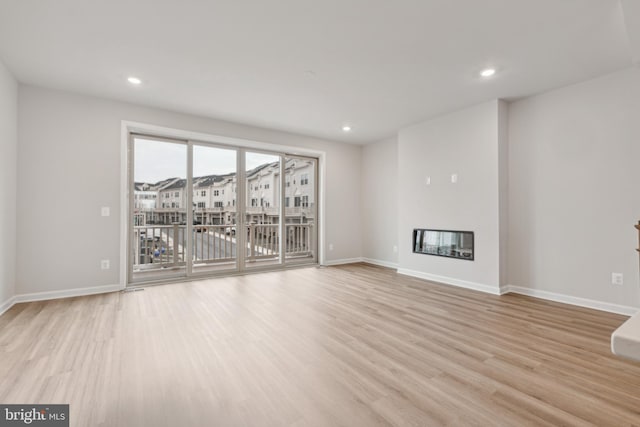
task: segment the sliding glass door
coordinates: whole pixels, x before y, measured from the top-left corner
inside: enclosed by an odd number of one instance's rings
[[[193,214],[192,247],[191,256],[193,273],[223,270],[235,270],[237,266],[237,252],[236,219],[237,207],[236,198],[237,176],[237,150],[193,144],[192,149],[193,155],[191,184],[193,197],[192,202]]]
[[[254,152],[245,152],[245,204],[244,227],[247,240],[244,262],[246,267],[250,268],[281,263],[280,236],[280,156],[275,154],[269,154]]]
[[[135,138],[129,151],[131,163],[130,172],[130,202],[131,220],[129,234],[130,259],[129,266],[129,278],[149,280],[184,276],[186,272],[187,216],[187,145],[179,141],[162,140],[146,137],[148,138]]]
[[[129,149],[129,203],[130,207],[129,240],[129,283],[160,281],[184,277],[241,272],[247,270],[271,269],[294,264],[317,262],[317,159],[234,147],[132,134]]]
[[[285,171],[285,192],[284,196],[285,226],[284,234],[285,238],[285,262],[290,264],[295,263],[304,263],[317,260],[317,192],[316,188],[317,178],[317,159],[300,157],[293,157],[287,156]]]

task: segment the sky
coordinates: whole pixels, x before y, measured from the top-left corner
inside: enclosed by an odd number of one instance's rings
[[[134,158],[134,181],[139,182],[155,183],[162,180],[175,177],[186,178],[187,162],[187,148],[186,144],[153,141],[136,138],[134,145],[135,149]],[[236,150],[194,145],[193,158],[193,172],[195,177],[210,175],[220,175],[236,172]],[[247,152],[246,167],[250,170],[264,163],[270,163],[278,160],[278,156]]]

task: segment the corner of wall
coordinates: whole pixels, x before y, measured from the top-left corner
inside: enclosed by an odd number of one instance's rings
[[[16,258],[17,246],[16,229],[17,213],[16,209],[17,193],[17,161],[18,139],[18,82],[4,64],[0,61],[0,150],[2,154],[0,158],[0,234],[2,238],[0,242],[0,314],[9,309],[15,303],[16,287]]]
[[[398,230],[396,226],[397,212],[397,178],[398,172],[397,165],[397,135],[389,138],[363,146],[361,154],[361,213],[362,257],[369,262],[393,268],[397,267],[398,254],[397,250],[398,242]]]
[[[499,285],[504,286],[508,284],[508,252],[508,232],[509,228],[508,223],[509,219],[508,206],[508,193],[509,179],[508,174],[509,170],[508,163],[508,105],[506,101],[502,100],[498,100],[498,157],[499,215],[499,231],[500,235],[499,246],[499,260],[500,264]]]

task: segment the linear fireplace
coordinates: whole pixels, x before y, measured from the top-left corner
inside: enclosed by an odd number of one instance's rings
[[[439,256],[455,258],[474,261],[474,233],[470,231],[437,230],[431,229],[413,229],[413,252],[415,253]]]

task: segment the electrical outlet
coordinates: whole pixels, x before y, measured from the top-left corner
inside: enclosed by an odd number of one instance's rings
[[[612,273],[611,280],[612,284],[615,285],[623,285],[623,274],[621,273]]]
[[[425,180],[425,184],[428,185],[432,184],[431,183],[431,179],[430,176],[427,176]]]
[[[334,247],[334,246],[331,242],[329,245],[329,251],[333,251]]]
[[[457,183],[458,181],[458,175],[456,174],[452,174],[451,177],[451,183]]]
[[[101,260],[101,268],[102,270],[106,270],[110,269],[110,261],[108,260]]]
[[[105,217],[109,217],[110,215],[110,208],[108,207],[102,207],[101,210],[101,216]]]

